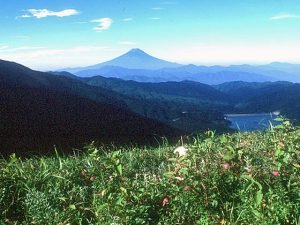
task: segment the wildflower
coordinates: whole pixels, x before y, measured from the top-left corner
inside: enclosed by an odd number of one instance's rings
[[[272,174],[275,176],[279,176],[279,171],[274,170],[273,172],[272,170]]]
[[[162,202],[162,206],[164,206],[169,203],[169,198],[165,197]]]
[[[190,190],[190,186],[186,185],[184,188],[185,191],[189,191]]]
[[[93,174],[90,178],[90,181],[93,182],[95,180],[96,176],[94,175]]]
[[[87,172],[87,170],[85,169],[83,169],[80,171],[81,175],[85,176]]]
[[[230,167],[228,163],[225,163],[223,166],[225,170],[229,169],[229,167]]]
[[[253,172],[251,171],[253,170],[249,167],[244,167],[245,170],[249,173]]]
[[[175,179],[179,181],[183,181],[185,179],[181,177],[175,177]]]
[[[178,153],[180,157],[185,156],[187,153],[188,149],[184,148],[186,147],[181,146],[179,147],[178,147],[174,150],[174,154]]]

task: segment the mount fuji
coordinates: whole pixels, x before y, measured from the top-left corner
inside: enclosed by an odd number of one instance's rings
[[[120,67],[130,69],[156,70],[166,68],[174,68],[182,66],[183,65],[179,64],[160,59],[159,59],[148,54],[142,50],[137,48],[135,48],[124,54],[116,58],[109,61],[90,66],[84,67],[72,68],[68,68],[60,70],[61,71],[66,71],[71,73],[75,73],[79,72],[92,70],[94,71],[101,68],[109,66],[110,67]]]

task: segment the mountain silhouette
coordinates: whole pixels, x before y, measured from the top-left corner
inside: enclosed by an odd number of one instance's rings
[[[72,73],[76,73],[80,71],[87,71],[86,73],[89,75],[88,70],[96,70],[106,66],[110,66],[126,68],[131,69],[140,69],[153,70],[165,68],[172,68],[181,66],[182,65],[176,63],[170,62],[156,58],[137,48],[135,48],[124,54],[116,58],[109,61],[90,66],[85,67],[73,68],[68,68],[60,70],[62,71],[66,71]]]

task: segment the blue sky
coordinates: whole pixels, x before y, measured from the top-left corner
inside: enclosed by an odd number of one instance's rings
[[[0,0],[0,59],[15,61],[36,69],[46,70],[67,67],[91,65],[111,59],[133,48],[140,48],[157,57],[181,63],[190,63],[206,65],[222,64],[222,65],[247,63],[252,64],[262,64],[277,61],[300,63],[300,2],[296,0],[172,0],[111,0],[107,1],[93,0],[12,0],[6,1]]]

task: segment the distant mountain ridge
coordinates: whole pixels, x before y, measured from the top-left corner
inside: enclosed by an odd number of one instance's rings
[[[131,69],[119,67],[111,66],[105,66],[101,68],[93,70],[87,70],[81,71],[75,74],[80,77],[93,77],[98,75],[110,78],[119,78],[125,80],[132,80],[140,82],[155,82],[155,83],[172,81],[177,82],[186,80],[198,82],[211,85],[219,84],[227,82],[237,81],[252,82],[257,82],[276,81],[275,78],[259,74],[252,73],[248,72],[230,71],[221,70],[216,72],[196,72],[192,73],[188,71],[185,71],[186,66],[182,69],[181,67],[175,68],[168,68],[157,70],[153,70]]]
[[[62,71],[66,71],[72,73],[76,73],[81,71],[96,70],[106,66],[112,66],[125,68],[132,69],[141,69],[154,70],[164,68],[169,68],[178,67],[182,65],[176,63],[170,62],[156,58],[137,48],[135,48],[124,54],[116,58],[109,61],[90,66],[85,67],[73,68],[68,68],[60,70]]]
[[[92,66],[75,68],[68,68],[60,70],[69,72],[81,77],[91,77],[96,76],[113,77],[128,80],[132,80],[140,82],[157,82],[178,81],[189,80],[203,83],[211,85],[215,85],[227,82],[239,81],[250,82],[284,81],[296,82],[300,82],[300,65],[275,62],[270,64],[258,66],[247,65],[215,66],[198,66],[191,64],[187,65],[183,65],[159,59],[152,56],[139,49],[133,49],[128,52],[116,58],[106,62],[97,64]]]

